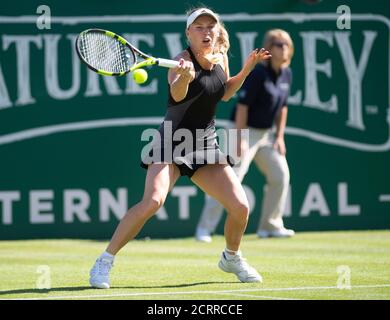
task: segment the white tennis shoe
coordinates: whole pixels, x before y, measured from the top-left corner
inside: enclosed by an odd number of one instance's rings
[[[207,229],[201,228],[197,228],[196,231],[195,237],[197,241],[208,243],[210,243],[212,242],[212,238],[210,233]]]
[[[223,252],[221,258],[218,265],[221,270],[228,273],[234,273],[241,282],[262,282],[262,278],[260,274],[252,267],[246,262],[246,259],[242,258],[240,251],[230,259],[225,258],[227,253]]]
[[[90,271],[90,277],[89,281],[91,286],[95,288],[103,289],[107,289],[110,288],[109,273],[111,269],[113,266],[113,261],[103,258],[98,258]]]
[[[257,231],[257,236],[260,238],[266,238],[270,237],[281,238],[286,238],[294,236],[295,234],[294,230],[290,229],[282,228],[281,229],[275,230],[274,231],[260,230]]]

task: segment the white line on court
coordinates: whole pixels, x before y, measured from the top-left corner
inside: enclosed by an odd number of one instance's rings
[[[322,290],[327,290],[331,289],[342,290],[335,286],[319,286],[317,287],[301,287],[279,288],[269,288],[247,289],[225,290],[208,291],[206,290],[193,291],[163,292],[149,292],[127,293],[110,294],[94,295],[84,295],[74,296],[70,295],[66,296],[56,296],[37,298],[39,297],[31,298],[1,299],[0,300],[43,300],[66,299],[79,299],[102,298],[134,297],[149,296],[181,295],[204,294],[222,294],[224,293],[233,295],[237,293],[254,292],[268,292],[277,291],[281,292],[286,291]],[[351,290],[355,289],[370,288],[383,288],[390,287],[390,284],[384,284],[382,285],[357,285],[351,286]]]
[[[248,294],[230,293],[216,293],[216,295],[225,295],[242,297],[253,298],[261,299],[280,300],[301,300],[303,299],[293,298],[278,297],[272,296],[268,296],[254,295]]]

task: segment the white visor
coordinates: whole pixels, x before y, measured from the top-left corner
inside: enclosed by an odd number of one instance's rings
[[[187,17],[187,30],[189,27],[199,16],[206,15],[210,16],[215,19],[218,24],[219,20],[218,15],[209,9],[205,8],[202,8],[195,11]]]

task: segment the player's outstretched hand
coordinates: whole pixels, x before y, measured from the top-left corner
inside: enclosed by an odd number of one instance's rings
[[[251,52],[246,61],[243,70],[245,71],[249,74],[258,63],[264,60],[271,58],[271,53],[263,48],[260,49],[258,48]]]

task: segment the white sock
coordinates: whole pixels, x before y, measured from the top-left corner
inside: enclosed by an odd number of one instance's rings
[[[115,256],[111,254],[106,251],[102,253],[100,257],[101,258],[111,261],[114,261]]]
[[[238,251],[231,250],[227,248],[226,247],[224,251],[225,253],[225,257],[227,260],[232,259],[240,252]]]

